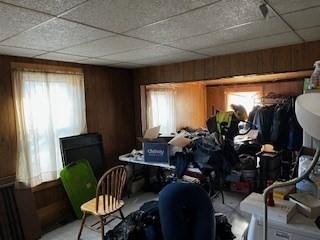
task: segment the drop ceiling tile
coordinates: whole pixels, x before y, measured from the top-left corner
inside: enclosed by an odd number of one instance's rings
[[[307,41],[311,41],[320,40],[320,26],[317,27],[304,29],[296,31],[303,39]]]
[[[114,36],[110,37],[75,46],[61,50],[59,52],[91,57],[98,57],[125,51],[132,50],[139,48],[147,47],[153,44],[149,42],[119,35]]]
[[[1,43],[4,45],[15,46],[49,51],[53,51],[71,46],[77,44],[101,38],[112,35],[111,33],[99,30],[71,22],[60,19],[54,19],[52,20],[40,25],[37,27],[22,33]]]
[[[85,59],[85,57],[71,55],[56,53],[48,53],[35,57],[41,59],[54,60],[58,61],[73,62],[77,62]]]
[[[283,15],[284,19],[296,30],[297,30],[310,27],[319,26],[320,24],[320,7],[316,7],[318,8],[312,8],[301,11],[296,12]]]
[[[259,1],[253,0],[223,0],[207,7],[203,8],[181,15],[171,18],[170,19],[146,26],[126,33],[127,35],[162,43],[192,36],[211,32],[262,19],[263,17],[259,9]]]
[[[78,62],[80,63],[94,65],[103,65],[103,66],[115,64],[120,62],[111,60],[106,59],[94,58],[89,58],[81,61]]]
[[[122,32],[149,24],[192,9],[217,1],[217,0],[157,0],[158,1],[142,0],[135,1],[129,0],[118,0],[114,1],[108,0],[92,0],[82,6],[67,13],[62,17],[95,26],[108,30],[111,30],[117,32]]]
[[[159,57],[147,58],[139,60],[133,61],[138,64],[153,65],[169,64],[172,63],[188,61],[198,59],[209,57],[205,55],[188,52],[182,52],[184,53],[180,53],[174,54],[161,56]]]
[[[270,48],[288,45],[294,44],[301,43],[301,41],[292,31],[287,33],[259,38],[250,40],[227,44],[214,46],[210,48],[196,50],[197,52],[214,56],[218,55],[222,55],[243,52],[252,51],[261,49]]]
[[[304,9],[313,7],[318,6],[320,6],[320,1],[318,0],[306,0],[308,1],[302,0],[268,0],[269,3],[277,12],[281,14],[297,11]]]
[[[5,4],[0,3],[0,41],[5,39],[16,34],[26,30],[47,20],[51,18],[51,16],[44,14],[34,12],[34,11],[23,9]]]
[[[169,42],[165,44],[183,49],[190,50],[205,48],[216,45],[226,44],[227,43],[245,40],[273,34],[277,34],[287,32],[290,30],[284,23],[277,18],[273,18],[269,19],[265,19],[255,22],[253,22],[235,27],[230,28],[192,37],[179,40],[174,42]]]
[[[112,65],[112,67],[126,68],[130,69],[142,67],[146,66],[144,65],[132,63],[129,63],[125,62],[124,63],[120,63]]]
[[[58,0],[2,0],[2,2],[5,2],[19,6],[35,10],[51,14],[56,15],[65,11],[81,3],[87,1],[85,0],[62,0],[64,1]]]
[[[106,56],[102,58],[123,62],[134,62],[134,60],[143,59],[143,58],[152,57],[156,57],[165,55],[179,53],[184,51],[177,49],[169,47],[157,45],[154,45],[154,46],[146,48],[138,49],[122,53],[120,53]]]
[[[0,55],[9,55],[16,56],[27,57],[31,57],[42,54],[47,53],[44,51],[29,49],[19,48],[4,46],[0,46]]]

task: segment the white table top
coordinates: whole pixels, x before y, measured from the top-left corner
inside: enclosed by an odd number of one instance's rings
[[[170,170],[174,170],[176,166],[170,165],[167,163],[149,162],[145,162],[143,156],[139,157],[132,157],[130,153],[128,153],[120,156],[119,155],[119,160],[125,162],[129,163],[145,165],[150,166],[159,167]],[[201,174],[201,172],[198,168],[190,167],[187,170],[187,171]]]

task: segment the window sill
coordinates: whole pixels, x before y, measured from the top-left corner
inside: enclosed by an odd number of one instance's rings
[[[47,182],[41,183],[41,184],[36,186],[32,188],[32,192],[35,193],[33,192],[38,192],[44,190],[55,187],[60,185],[61,183],[60,179],[56,179],[58,180],[54,180]]]

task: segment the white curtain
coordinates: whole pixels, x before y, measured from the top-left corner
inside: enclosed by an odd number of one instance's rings
[[[52,73],[18,70],[13,70],[13,85],[16,115],[18,153],[17,172],[17,179],[30,185],[34,186],[44,182],[53,180],[59,178],[59,173],[62,168],[62,162],[59,142],[59,138],[87,132],[86,131],[85,102],[83,73]]]
[[[155,90],[151,89],[147,89],[147,127],[149,128],[161,125],[160,132],[163,135],[169,135],[174,132],[176,132],[175,108],[175,93],[173,89],[159,89]]]

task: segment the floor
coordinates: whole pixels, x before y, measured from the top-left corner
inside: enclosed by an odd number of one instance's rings
[[[240,211],[239,207],[240,201],[245,197],[241,194],[228,192],[225,192],[225,204],[222,204],[221,198],[217,198],[213,201],[214,207],[216,212],[222,212],[228,217],[229,221],[232,225],[232,230],[234,234],[237,237],[236,240],[241,240],[243,235],[247,228],[249,220],[249,215],[244,214]],[[79,230],[80,224],[80,220],[78,220],[58,228],[42,236],[41,240],[61,240],[76,239],[77,234]],[[151,193],[142,193],[131,197],[125,200],[126,204],[123,210],[124,214],[127,215],[132,212],[136,210],[145,202],[151,200],[157,199],[159,197],[155,194]],[[100,239],[100,234],[89,230],[84,228],[82,235],[82,240],[87,240]],[[113,228],[118,222],[117,220],[108,225],[105,230],[107,231]],[[91,217],[86,220],[90,223],[95,221],[95,219]]]

